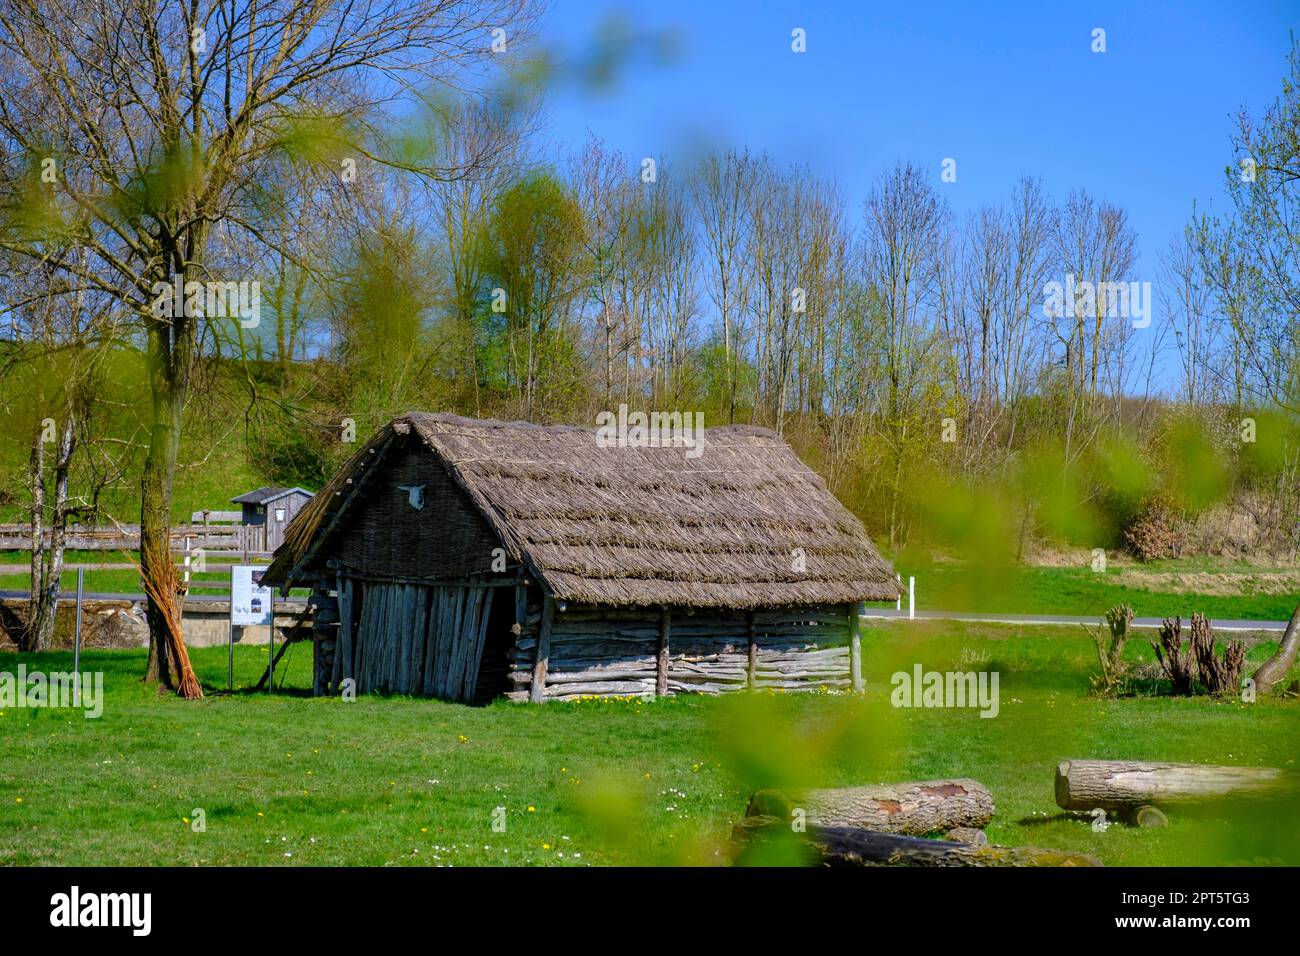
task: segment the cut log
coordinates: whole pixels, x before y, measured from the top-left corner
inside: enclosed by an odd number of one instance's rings
[[[1004,847],[925,839],[852,827],[809,827],[802,833],[792,831],[789,822],[772,817],[748,817],[733,828],[734,862],[739,865],[764,862],[764,851],[793,845],[804,862],[810,865],[841,866],[1005,867],[1012,866],[1101,866],[1100,861],[1090,855],[1033,847]]]
[[[951,779],[862,787],[806,790],[787,793],[774,790],[760,790],[751,797],[746,816],[774,816],[790,822],[794,810],[803,810],[807,823],[826,827],[858,827],[886,833],[919,835],[947,831],[956,827],[982,828],[990,822],[995,812],[993,796],[982,784],[970,779]]]
[[[1096,808],[1129,813],[1145,805],[1159,806],[1200,801],[1221,797],[1257,796],[1275,792],[1285,785],[1286,779],[1281,770],[1259,767],[1238,767],[1139,761],[1066,760],[1059,763],[1056,773],[1055,790],[1057,804],[1067,811],[1082,811]]]

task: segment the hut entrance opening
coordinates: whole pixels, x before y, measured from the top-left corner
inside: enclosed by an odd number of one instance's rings
[[[344,575],[340,577],[340,677],[354,677],[357,693],[373,692],[429,696],[468,703],[476,699],[483,653],[495,604],[509,605],[503,598],[493,601],[495,591],[510,596],[514,591],[479,583],[440,585],[370,581]]]
[[[515,623],[516,610],[512,599],[516,593],[512,590],[498,590],[489,612],[488,625],[483,651],[474,703],[486,704],[503,695],[512,688],[510,677],[511,665],[510,652],[516,640],[512,628]]]

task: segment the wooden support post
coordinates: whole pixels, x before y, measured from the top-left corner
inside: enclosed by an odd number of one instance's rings
[[[670,608],[666,606],[661,609],[661,614],[656,673],[656,697],[662,697],[667,695],[671,617]]]
[[[548,594],[544,595],[543,608],[539,629],[537,649],[530,692],[530,703],[542,703],[548,667],[550,641],[555,605],[553,598]]]
[[[861,616],[865,611],[865,602],[850,605],[850,680],[853,693],[863,693],[865,688],[862,677],[861,654]]]
[[[756,637],[755,612],[751,609],[747,613],[748,647],[747,686],[751,689],[756,688],[758,650]]]
[[[515,586],[515,621],[512,627],[512,633],[517,641],[522,635],[526,621],[527,611],[527,586],[522,581]]]

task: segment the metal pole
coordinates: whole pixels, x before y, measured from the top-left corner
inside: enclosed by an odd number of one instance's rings
[[[80,683],[79,664],[81,644],[82,618],[82,607],[84,588],[84,568],[80,566],[77,570],[77,584],[74,635],[74,706],[80,706]]]

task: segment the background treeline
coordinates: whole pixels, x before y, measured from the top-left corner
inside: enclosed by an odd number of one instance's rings
[[[690,159],[624,156],[594,138],[568,156],[537,158],[537,105],[488,97],[438,101],[418,118],[346,132],[303,116],[284,121],[278,152],[263,160],[239,231],[215,224],[208,251],[222,278],[261,283],[261,323],[205,322],[186,408],[174,514],[211,506],[257,482],[318,486],[374,427],[412,408],[588,425],[605,408],[704,411],[706,424],[755,423],[780,431],[888,548],[941,546],[1011,560],[1044,543],[1132,549],[1145,557],[1220,550],[1294,555],[1300,540],[1296,247],[1298,63],[1293,53],[1291,79],[1264,117],[1241,117],[1224,180],[1233,205],[1217,218],[1196,211],[1159,261],[1136,271],[1136,236],[1124,209],[1082,188],[1054,197],[1032,176],[1008,182],[1005,200],[958,216],[947,204],[938,168],[902,161],[879,172],[860,207],[847,202],[841,184],[741,148]],[[10,324],[3,350],[8,510],[23,513],[38,422],[74,402],[84,406],[83,453],[71,465],[77,506],[134,519],[136,470],[153,420],[141,338],[131,316],[107,316],[68,280],[24,271],[6,279]],[[1149,328],[1108,310],[1105,294],[1062,315],[1045,308],[1045,285],[1073,276],[1078,283],[1150,282]],[[406,150],[440,174],[408,175],[391,157]],[[391,161],[377,164],[343,143],[359,140]]]

